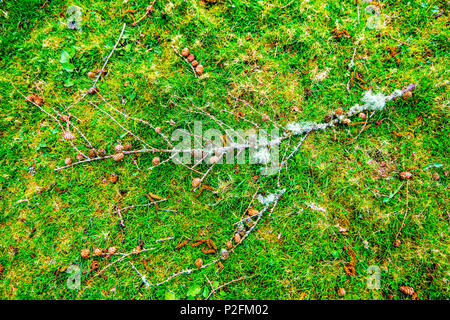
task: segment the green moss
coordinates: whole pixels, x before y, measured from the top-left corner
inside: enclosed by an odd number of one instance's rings
[[[69,3],[51,0],[42,8],[42,1],[0,4],[0,182],[0,263],[5,270],[0,274],[0,297],[7,299],[163,299],[174,293],[177,299],[202,298],[210,292],[208,280],[219,285],[245,275],[254,277],[228,286],[217,293],[216,299],[337,299],[336,288],[345,287],[348,299],[383,299],[392,292],[395,299],[409,299],[397,290],[402,285],[412,286],[422,299],[448,299],[448,159],[449,141],[446,68],[448,40],[447,17],[433,19],[435,7],[446,10],[444,2],[386,1],[381,11],[384,23],[379,30],[367,28],[366,3],[266,1],[221,1],[207,5],[200,1],[156,2],[152,16],[131,27],[132,17],[123,10],[135,9],[134,19],[142,17],[148,4],[144,1],[75,1],[83,9],[82,30],[68,30],[64,14]],[[218,166],[205,182],[220,192],[215,194],[207,190],[196,198],[190,187],[193,172],[170,163],[150,171],[151,155],[128,157],[120,164],[108,160],[54,171],[68,157],[76,157],[73,149],[61,139],[62,130],[52,119],[27,102],[14,88],[11,82],[24,94],[36,93],[44,97],[46,110],[64,111],[92,84],[86,73],[101,66],[114,45],[124,21],[127,25],[123,39],[108,63],[108,74],[98,85],[101,94],[118,109],[162,127],[165,133],[172,130],[169,119],[187,129],[198,116],[181,111],[193,104],[202,107],[235,128],[247,128],[249,124],[220,112],[218,108],[242,112],[246,117],[265,126],[252,107],[283,125],[296,120],[321,121],[326,112],[358,103],[364,90],[356,85],[348,92],[348,65],[354,54],[354,68],[375,91],[387,94],[412,82],[418,85],[411,100],[390,102],[385,112],[374,115],[372,125],[360,134],[361,126],[343,127],[311,134],[279,177],[287,192],[270,218],[265,216],[258,227],[217,273],[215,266],[181,276],[161,286],[139,289],[140,278],[126,261],[130,260],[154,284],[185,268],[192,268],[198,256],[206,263],[214,259],[189,245],[176,252],[173,247],[183,239],[210,237],[221,248],[231,237],[236,223],[261,183],[261,190],[276,190],[276,178],[260,176],[259,182],[253,180],[259,169],[256,165]],[[96,148],[101,146],[110,151],[118,141],[140,145],[101,112],[84,101],[71,108],[72,114],[82,120],[78,125]],[[120,252],[129,252],[139,244],[150,251],[124,259],[99,276],[90,269],[91,259],[80,258],[80,249],[116,246]],[[170,198],[156,211],[154,207],[136,208],[123,213],[126,229],[120,228],[115,208],[148,202],[148,192]],[[190,68],[173,51],[171,45],[190,48],[205,68],[205,75],[195,78]],[[157,147],[164,146],[151,129],[118,116],[119,121]],[[81,290],[68,290],[66,284],[69,274],[63,270],[74,263],[83,269]],[[366,287],[367,268],[372,265],[381,267],[381,290],[371,290]],[[357,257],[356,276],[346,276],[342,267],[351,260],[343,247],[351,245]],[[73,72],[66,71],[60,62],[62,51],[72,51]],[[393,58],[384,62],[391,46],[401,46],[398,67]],[[334,39],[330,31],[335,27],[349,31],[351,38]],[[399,171],[410,170],[414,178],[406,183],[398,179]],[[400,247],[392,245],[403,222]],[[105,182],[113,172],[120,178],[116,184]],[[101,269],[116,259],[99,258]],[[325,208],[325,212],[311,209],[311,202]],[[92,98],[102,109],[110,109],[96,97]],[[205,118],[204,127],[218,127]],[[433,163],[443,164],[428,170],[421,170]],[[397,137],[393,131],[414,134]],[[437,181],[431,177],[434,172],[441,176]],[[187,294],[198,291],[194,298]]]

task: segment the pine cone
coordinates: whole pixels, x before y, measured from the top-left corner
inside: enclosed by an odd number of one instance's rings
[[[103,250],[100,248],[96,248],[94,251],[94,256],[99,256],[103,254]]]
[[[118,153],[113,156],[114,161],[122,161],[124,158],[124,154],[122,153]]]
[[[204,67],[200,64],[195,68],[195,70],[198,75],[202,75],[204,71]]]
[[[201,181],[202,182],[200,178],[195,178],[193,179],[191,184],[193,188],[196,188],[201,185]]]
[[[408,172],[404,171],[406,172],[401,172],[399,175],[400,179],[402,180],[406,180],[411,178],[412,174],[409,172]]]
[[[413,296],[415,293],[413,288],[408,286],[401,286],[400,285],[399,290],[406,295]]]
[[[403,99],[406,100],[412,97],[412,92],[410,91],[406,91],[402,96]]]
[[[195,263],[196,267],[199,268],[203,265],[203,262],[201,258],[198,258]]]
[[[250,216],[254,216],[259,214],[259,211],[253,208],[250,208],[248,211],[248,215]]]
[[[136,247],[132,250],[133,255],[134,254],[136,254],[140,253],[141,249],[141,248],[142,247],[138,246]]]
[[[181,54],[185,57],[187,57],[189,54],[189,49],[187,48],[185,48],[181,50]]]
[[[84,160],[83,159],[83,155],[79,153],[76,155],[77,162],[78,161]]]
[[[99,91],[98,88],[94,87],[92,87],[88,89],[87,93],[90,94],[94,94]]]
[[[111,255],[116,253],[116,247],[111,247],[109,248],[108,249],[108,254],[110,254]]]
[[[94,148],[91,148],[88,153],[88,156],[91,158],[95,158],[97,156],[96,151]]]
[[[343,108],[338,108],[333,112],[337,115],[342,115],[344,112]]]
[[[88,248],[86,249],[81,250],[81,257],[84,258],[88,258],[90,254],[90,250]]]
[[[124,146],[123,146],[126,151],[130,151],[132,148],[132,147],[131,143],[125,143]]]
[[[324,120],[325,122],[329,122],[333,119],[334,115],[334,113],[329,113],[324,116]]]
[[[98,269],[99,266],[99,262],[95,260],[91,262],[91,269],[94,269],[92,270]]]
[[[160,164],[160,158],[158,157],[154,157],[152,160],[153,165],[156,166]]]
[[[115,146],[114,149],[116,153],[119,153],[123,151],[124,147],[120,144],[119,144]]]
[[[104,157],[106,154],[106,152],[104,148],[99,148],[97,151],[97,155],[100,157]]]
[[[337,292],[339,296],[344,297],[346,294],[346,290],[343,288],[339,288]]]
[[[41,97],[35,94],[30,94],[26,99],[26,100],[31,102],[39,106],[43,104],[44,103],[44,99]]]
[[[221,251],[220,257],[222,260],[226,260],[229,256],[229,252],[225,249],[222,248]]]
[[[234,241],[237,243],[241,242],[241,237],[239,233],[236,233],[234,236]]]
[[[111,183],[116,183],[118,179],[118,175],[117,175],[113,173],[113,174],[110,175],[109,179]]]

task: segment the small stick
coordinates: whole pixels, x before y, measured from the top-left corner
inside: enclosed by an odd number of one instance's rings
[[[408,191],[409,181],[407,181],[406,184],[406,211],[402,221],[402,223],[396,235],[395,240],[397,240],[397,239],[400,234],[405,222],[408,212],[409,207],[408,206],[409,193]]]
[[[207,300],[209,299],[211,295],[215,294],[217,291],[226,286],[236,282],[241,281],[248,278],[251,278],[257,275],[254,275],[250,277],[246,276],[241,277],[237,279],[235,279],[231,281],[217,287],[212,290],[205,300]]]
[[[141,277],[142,283],[146,285],[146,287],[149,287],[150,285],[147,281],[147,277],[146,275],[142,275],[133,264],[131,261],[128,261],[132,267],[138,274]]]

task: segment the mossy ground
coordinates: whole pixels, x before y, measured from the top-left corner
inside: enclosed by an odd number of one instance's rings
[[[449,268],[448,153],[448,15],[434,19],[435,14],[449,9],[446,1],[382,1],[380,27],[368,28],[367,2],[345,1],[219,1],[209,4],[196,0],[156,1],[152,16],[131,27],[133,16],[124,10],[133,9],[135,20],[144,15],[148,1],[41,1],[4,1],[0,3],[0,263],[4,270],[0,273],[0,297],[6,299],[199,299],[208,295],[211,281],[215,286],[243,276],[253,277],[230,285],[216,293],[216,299],[337,299],[336,288],[345,287],[348,299],[385,299],[391,293],[395,299],[411,299],[398,291],[400,285],[412,286],[422,299],[449,299]],[[374,115],[372,125],[355,139],[362,126],[345,127],[311,134],[283,172],[280,183],[288,190],[271,217],[264,216],[259,226],[218,271],[214,266],[180,277],[160,287],[139,288],[140,279],[128,260],[154,284],[185,268],[191,268],[199,256],[206,262],[213,259],[188,245],[178,252],[172,249],[182,239],[206,236],[222,246],[232,235],[233,228],[260,184],[261,190],[276,191],[276,178],[260,176],[257,165],[218,166],[205,182],[219,191],[217,199],[210,191],[196,198],[190,187],[193,172],[171,163],[149,172],[151,155],[135,157],[139,170],[130,156],[119,164],[109,160],[54,172],[73,151],[61,138],[61,129],[54,121],[22,98],[10,82],[25,94],[36,93],[44,97],[46,110],[63,110],[91,85],[86,72],[100,67],[114,45],[124,22],[128,24],[123,38],[108,64],[109,73],[98,86],[103,96],[121,110],[159,125],[167,132],[173,129],[166,121],[174,120],[178,127],[188,127],[196,117],[179,110],[192,104],[206,109],[238,129],[249,125],[217,112],[218,107],[241,112],[263,126],[260,118],[242,100],[283,125],[292,120],[320,121],[328,111],[358,103],[364,90],[356,85],[347,92],[348,66],[355,49],[354,68],[376,92],[387,94],[412,82],[418,85],[411,100],[390,102],[385,112]],[[84,101],[71,110],[83,122],[79,125],[92,142],[111,151],[118,141],[138,143],[90,105]],[[97,271],[90,271],[90,260],[80,258],[80,249],[115,246],[122,252],[129,252],[140,243],[154,250],[125,259],[90,281]],[[114,207],[147,202],[148,191],[170,199],[159,207],[173,211],[156,211],[154,207],[134,209],[124,214],[126,230],[119,229]],[[205,67],[205,74],[197,78],[169,45],[188,47]],[[82,31],[68,29],[65,13],[70,4],[82,7]],[[83,270],[81,290],[68,290],[66,268],[75,263]],[[367,288],[367,267],[374,265],[381,268],[381,290]],[[343,265],[351,261],[343,246],[350,245],[357,257],[355,277],[344,274]],[[131,129],[153,143],[160,143],[153,131],[137,123],[127,122]],[[392,59],[385,61],[391,47],[400,47],[399,65]],[[352,38],[333,39],[331,29],[347,30]],[[70,52],[73,69],[60,63],[62,51]],[[414,177],[407,182],[398,179],[399,171],[410,170]],[[399,247],[392,246],[407,210]],[[104,181],[113,172],[120,178],[115,185]],[[308,203],[318,204],[327,211],[312,210]],[[101,268],[116,259],[99,259]],[[412,133],[398,137],[392,131]],[[173,240],[154,242],[172,236]],[[205,125],[215,125],[203,118]],[[340,233],[338,225],[348,230]]]

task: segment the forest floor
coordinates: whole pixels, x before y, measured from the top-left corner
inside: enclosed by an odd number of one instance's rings
[[[413,299],[402,286],[411,287],[419,299],[449,299],[449,163],[448,58],[449,37],[448,1],[385,1],[380,3],[360,1],[224,1],[155,1],[150,11],[151,1],[61,1],[0,1],[0,299]],[[113,121],[109,115],[151,144],[161,143],[158,135],[146,125],[123,117],[102,101],[101,96],[118,110],[151,123],[169,135],[176,128],[189,128],[201,116],[183,110],[195,106],[236,128],[249,128],[249,123],[239,119],[244,116],[262,128],[298,121],[322,122],[327,112],[356,105],[367,90],[387,95],[412,83],[416,85],[412,97],[388,102],[386,109],[326,130],[311,132],[280,175],[280,186],[287,190],[271,214],[264,212],[257,226],[226,260],[211,264],[234,233],[235,226],[257,193],[266,195],[279,189],[276,176],[261,175],[259,164],[216,165],[202,182],[211,188],[195,192],[190,184],[197,174],[184,166],[168,162],[149,170],[154,156],[146,153],[127,155],[121,163],[109,159],[75,165],[59,170],[68,156],[75,162],[76,150],[62,138],[67,125],[60,116],[89,89],[94,81],[87,74],[101,68],[111,52],[106,71],[96,85],[100,94],[88,95],[70,109],[71,118],[94,146],[112,153],[116,144],[131,143],[133,150],[143,144]],[[186,46],[205,69],[200,76],[178,54]],[[218,253],[203,253],[209,246],[192,246],[196,239],[211,239],[218,247]],[[148,202],[150,198],[161,203],[122,211],[123,227],[117,209]],[[107,249],[115,246],[117,254],[94,256],[95,248]],[[75,145],[87,155],[89,149],[76,131]],[[25,100],[31,93],[44,98],[35,105]],[[80,286],[71,289],[69,283],[80,271]],[[206,116],[204,128],[218,125]],[[252,206],[261,212],[263,206],[256,199]],[[197,169],[205,173],[211,165],[201,164]],[[80,256],[83,249],[91,250],[87,259]],[[196,269],[199,257],[207,267]],[[401,172],[412,173],[409,179],[401,179]],[[293,137],[290,146],[295,146],[301,137]],[[184,269],[193,270],[170,278]],[[188,244],[175,250],[186,239]]]

